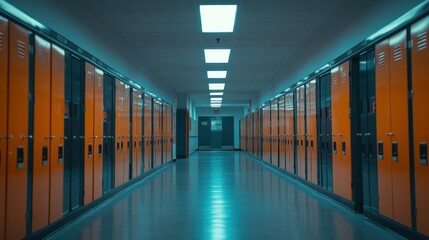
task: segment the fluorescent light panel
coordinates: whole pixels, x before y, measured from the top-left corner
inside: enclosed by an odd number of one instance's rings
[[[227,71],[207,71],[207,77],[210,78],[226,78],[227,74]]]
[[[223,92],[210,92],[210,96],[222,96],[223,94]]]
[[[220,108],[221,106],[221,104],[211,104],[211,107],[214,108]]]
[[[229,61],[230,49],[204,49],[205,58],[205,62],[208,63],[228,63]]]
[[[209,83],[209,90],[224,90],[225,84],[226,83]]]
[[[213,97],[211,98],[210,99],[210,100],[215,101],[222,101],[222,98],[220,97]]]
[[[237,5],[200,5],[200,14],[201,18],[202,32],[210,33],[211,32],[233,32],[234,28]]]

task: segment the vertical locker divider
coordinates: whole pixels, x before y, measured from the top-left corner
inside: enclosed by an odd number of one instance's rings
[[[30,152],[28,147],[30,138],[33,138],[29,133],[29,79],[30,75],[29,44],[29,32],[23,28],[13,23],[9,23],[9,52],[8,113],[8,127],[7,144],[8,154],[7,158],[6,203],[6,220],[5,239],[20,239],[25,237],[26,233],[27,201],[27,181]]]
[[[278,166],[278,117],[278,104],[277,99],[272,101],[271,102],[271,151],[271,164],[275,166]]]
[[[279,122],[278,120],[279,126],[279,146],[280,144],[279,153],[279,167],[282,169],[286,169],[286,165],[285,158],[286,151],[285,146],[286,148],[285,141],[285,96],[281,96],[279,99],[278,105],[279,117]]]
[[[429,133],[427,126],[429,120],[429,116],[427,112],[427,98],[429,94],[429,69],[427,65],[429,58],[428,42],[429,24],[429,17],[425,17],[411,27],[412,50],[411,51],[412,87],[413,97],[412,102],[413,121],[414,169],[415,198],[416,220],[416,230],[424,235],[429,236],[429,208],[427,204],[429,201],[429,192],[427,186],[429,182],[429,171],[427,151],[428,151]]]
[[[5,226],[6,204],[6,186],[7,164],[7,137],[8,133],[7,129],[8,95],[8,73],[9,37],[9,21],[6,19],[0,16],[0,36],[1,34],[0,43],[0,110],[0,239],[5,239]]]
[[[85,119],[84,150],[84,205],[91,203],[93,199],[93,171],[94,157],[96,150],[94,146],[94,88],[95,68],[91,63],[85,62],[85,110],[84,119]]]
[[[51,47],[50,43],[36,35],[35,38],[35,49],[34,88],[34,97],[38,99],[34,103],[34,127],[33,169],[33,180],[32,211],[32,233],[48,225],[49,221],[49,181],[49,166],[52,156],[49,154],[51,134],[50,128],[51,94]]]
[[[311,165],[311,180],[314,184],[318,184],[318,159],[317,161],[318,144],[317,135],[318,137],[317,127],[317,123],[316,92],[316,83],[317,85],[316,79],[310,81],[310,95],[311,101],[309,106],[311,110],[309,119],[311,123],[309,130],[310,130],[310,137],[309,141],[311,158],[310,157]]]
[[[104,148],[103,141],[103,132],[104,106],[103,102],[104,88],[104,72],[97,68],[95,68],[94,89],[94,98],[93,129],[94,138],[93,155],[93,200],[98,199],[102,194],[102,189],[103,157]]]
[[[145,148],[144,152],[145,172],[146,172],[152,169],[152,153],[151,148],[152,144],[151,140],[152,130],[151,131],[152,122],[151,124],[152,118],[152,113],[151,98],[147,95],[145,93],[144,98],[144,128]]]
[[[143,109],[143,96],[142,92],[138,91],[138,107],[137,126],[138,132],[137,130],[138,138],[138,145],[137,164],[137,174],[138,176],[142,175],[143,171],[143,149],[144,145],[143,136],[143,130],[142,126],[143,122],[142,117],[143,117],[142,113]]]
[[[295,142],[294,144],[295,121],[294,114],[293,93],[288,93],[286,96],[286,117],[287,121],[286,128],[287,143],[286,156],[286,168],[288,172],[293,173],[294,173],[294,164],[295,166],[294,160],[295,156],[294,149]]]
[[[50,193],[49,224],[54,222],[62,217],[63,203],[62,199],[63,193],[64,163],[64,142],[65,138],[64,125],[64,114],[65,92],[65,51],[55,45],[52,45],[51,70],[51,111],[50,115],[51,119],[51,142],[50,149],[51,147],[50,176]]]
[[[306,170],[305,147],[305,118],[304,114],[305,106],[305,88],[302,84],[296,91],[296,107],[297,105],[296,114],[296,127],[297,125],[296,134],[296,138],[297,162],[297,166],[296,172],[299,177],[306,180]]]
[[[124,91],[124,84],[119,79],[115,79],[115,99],[116,97],[115,106],[115,149],[115,187],[117,187],[123,184],[123,143],[124,139],[123,132],[123,103],[124,99],[123,95]]]
[[[138,115],[138,93],[136,89],[132,89],[132,119],[132,139],[131,143],[132,153],[132,178],[135,178],[137,175],[137,159],[138,139],[138,127],[137,129],[138,121],[137,123]]]

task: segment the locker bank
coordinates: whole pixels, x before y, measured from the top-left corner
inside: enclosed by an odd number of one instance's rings
[[[428,98],[429,92],[429,1],[367,1],[343,0],[193,1],[148,0],[144,1],[59,1],[45,0],[33,1],[0,1],[0,239],[348,239],[429,239],[429,233]]]

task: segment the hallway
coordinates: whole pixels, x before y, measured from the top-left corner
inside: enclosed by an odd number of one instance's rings
[[[400,237],[367,221],[360,214],[355,214],[311,190],[298,182],[269,169],[248,155],[240,152],[196,152],[187,160],[179,160],[153,176],[148,177],[108,201],[88,214],[52,236],[51,239],[384,239],[400,239]]]

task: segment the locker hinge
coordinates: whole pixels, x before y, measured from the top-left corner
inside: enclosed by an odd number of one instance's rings
[[[414,90],[410,90],[409,95],[409,99],[413,99],[413,94],[414,96],[413,91]]]

